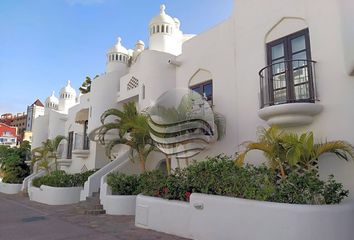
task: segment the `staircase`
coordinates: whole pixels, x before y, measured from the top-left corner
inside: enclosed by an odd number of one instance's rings
[[[100,204],[100,200],[99,197],[100,193],[99,192],[95,192],[91,197],[86,197],[86,201],[82,202],[79,203],[77,207],[79,212],[80,212],[87,215],[97,215],[104,214],[107,212],[103,209],[103,205]]]

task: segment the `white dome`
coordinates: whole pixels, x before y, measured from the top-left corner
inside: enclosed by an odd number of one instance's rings
[[[55,97],[55,92],[53,91],[51,96],[49,98],[48,96],[45,102],[47,107],[47,104],[50,103],[57,105],[59,104],[59,101],[57,97]]]
[[[173,25],[175,22],[173,18],[165,13],[165,9],[166,9],[165,5],[161,5],[160,8],[160,14],[152,18],[151,22],[150,20],[150,25],[159,24],[164,23]]]
[[[76,93],[75,89],[71,87],[70,82],[70,80],[68,80],[67,83],[67,85],[60,90],[60,98],[63,98],[63,95],[67,94],[71,96],[72,97],[76,97]]]
[[[108,54],[113,53],[122,53],[128,55],[128,50],[123,46],[122,46],[121,42],[122,40],[119,36],[117,39],[117,43],[111,48],[108,50]]]

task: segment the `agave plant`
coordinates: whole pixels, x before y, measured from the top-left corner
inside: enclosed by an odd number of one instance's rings
[[[55,165],[55,169],[58,170],[57,157],[57,150],[62,140],[66,139],[66,137],[60,135],[55,138],[51,140],[49,139],[42,143],[42,146],[34,149],[32,151],[32,155],[31,166],[33,170],[33,168],[35,163],[38,162],[38,168],[41,169],[45,169],[49,174],[50,170],[50,165],[51,161],[54,161]]]
[[[295,169],[299,167],[305,171],[311,171],[321,155],[328,153],[334,153],[337,157],[347,161],[354,158],[354,149],[352,145],[345,141],[329,141],[317,143],[314,143],[314,137],[312,132],[304,133],[300,135],[293,133],[287,133],[281,130],[277,126],[273,126],[267,129],[262,129],[259,135],[257,142],[249,142],[243,143],[246,149],[237,156],[236,160],[236,164],[243,165],[245,160],[245,157],[249,151],[256,150],[262,151],[267,159],[270,166],[274,169],[279,170],[282,177],[286,177],[286,169]]]
[[[142,171],[145,171],[146,166],[145,166],[148,156],[151,152],[155,150],[155,147],[152,140],[150,136],[150,129],[148,124],[148,120],[147,116],[137,111],[136,106],[134,102],[128,102],[123,105],[123,110],[115,109],[110,109],[103,113],[101,117],[102,126],[100,128],[98,132],[98,138],[101,144],[105,146],[106,150],[106,154],[110,159],[112,155],[112,149],[117,145],[128,145],[131,149],[131,154],[132,159],[137,156],[140,162],[141,167]],[[111,140],[106,140],[108,133],[115,130],[118,132],[117,136]],[[108,117],[114,117],[116,121],[105,123]]]

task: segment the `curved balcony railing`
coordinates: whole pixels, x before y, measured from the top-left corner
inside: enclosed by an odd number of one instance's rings
[[[260,81],[260,108],[281,104],[290,103],[309,102],[313,103],[318,100],[318,97],[316,89],[316,85],[315,66],[316,62],[312,60],[288,60],[271,64],[263,68],[259,71]]]

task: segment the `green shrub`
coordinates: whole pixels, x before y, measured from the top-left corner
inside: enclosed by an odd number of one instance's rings
[[[323,181],[318,178],[315,172],[302,175],[296,173],[292,173],[286,178],[278,180],[276,172],[265,165],[257,166],[248,165],[241,167],[236,166],[230,157],[224,155],[220,155],[199,163],[193,164],[184,169],[176,169],[168,176],[162,172],[157,170],[143,173],[140,177],[139,192],[145,195],[174,200],[188,201],[191,193],[201,193],[265,201],[299,204],[333,204],[340,203],[344,198],[348,196],[348,191],[343,189],[343,185],[334,181],[332,175],[327,181]]]
[[[132,175],[132,176],[116,172],[118,173],[110,173],[107,177],[107,184],[111,187],[113,196],[114,195],[136,195],[140,192],[138,192],[139,177],[136,175]]]
[[[306,204],[336,204],[341,202],[344,198],[348,196],[349,191],[343,189],[342,184],[338,183],[333,180],[333,176],[330,176],[328,181],[321,181],[317,176],[316,172],[310,172],[303,175],[299,175],[295,173],[290,173],[286,179],[281,179],[278,185],[276,195],[274,201],[279,202],[285,203]]]
[[[2,181],[5,183],[9,183],[16,184],[22,183],[23,179],[30,174],[30,170],[29,166],[25,162],[30,152],[30,147],[29,142],[25,141],[17,148],[11,148],[7,146],[0,146],[0,173],[3,177]]]
[[[40,187],[41,185],[45,185],[53,187],[82,187],[87,180],[87,178],[95,172],[93,169],[84,173],[70,174],[65,173],[65,171],[53,171],[50,175],[46,175],[38,178],[33,179],[32,185],[36,187]]]
[[[166,188],[166,183],[167,175],[161,171],[159,170],[153,170],[155,171],[150,171],[142,173],[139,178],[139,181],[138,192],[148,196],[152,196],[161,197],[161,195],[164,191],[164,188]]]

